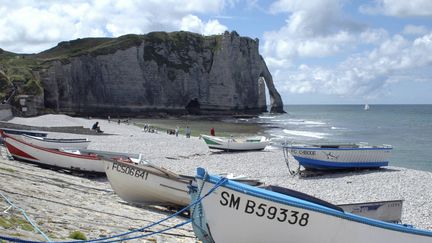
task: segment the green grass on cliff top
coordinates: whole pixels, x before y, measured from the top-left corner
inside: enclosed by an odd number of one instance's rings
[[[3,99],[7,93],[11,91],[11,87],[12,83],[20,81],[24,83],[23,90],[25,92],[28,94],[39,94],[42,90],[39,80],[35,77],[32,71],[42,68],[43,66],[40,61],[35,59],[32,55],[22,54],[17,54],[5,51],[0,49],[0,98]]]
[[[110,54],[119,50],[123,50],[133,46],[138,46],[144,41],[155,43],[165,42],[170,43],[177,48],[180,49],[184,47],[188,41],[194,41],[202,44],[204,40],[213,40],[213,48],[220,46],[220,41],[223,35],[209,36],[203,36],[199,34],[188,32],[180,31],[171,33],[163,32],[152,32],[145,35],[138,35],[132,34],[126,35],[116,38],[86,38],[69,41],[60,42],[57,46],[37,54],[19,54],[10,52],[0,49],[0,99],[3,99],[10,90],[11,84],[18,81],[24,83],[24,92],[27,94],[40,94],[42,91],[41,81],[33,75],[33,71],[45,69],[49,67],[51,61],[59,60],[63,63],[69,63],[68,59],[75,56],[88,55],[94,56]]]
[[[123,50],[133,46],[139,46],[143,41],[154,42],[169,42],[175,45],[185,41],[194,39],[197,40],[209,40],[213,39],[217,41],[221,39],[222,35],[206,36],[190,32],[181,31],[177,32],[173,32],[169,33],[165,32],[151,32],[145,35],[128,34],[117,38],[87,38],[61,42],[55,47],[35,55],[35,58],[47,61],[66,58],[88,54],[94,56],[114,53],[116,50]]]

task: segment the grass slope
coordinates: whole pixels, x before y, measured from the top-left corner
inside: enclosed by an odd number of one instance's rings
[[[68,58],[84,55],[89,55],[94,56],[110,54],[119,50],[123,50],[133,46],[137,46],[143,43],[166,43],[170,45],[174,51],[181,51],[192,42],[195,49],[201,49],[205,45],[211,48],[212,52],[218,50],[220,46],[222,35],[210,36],[203,36],[199,34],[188,32],[181,31],[172,33],[160,32],[152,32],[145,35],[138,35],[132,34],[126,35],[116,38],[86,38],[69,41],[60,42],[57,46],[37,54],[17,54],[0,49],[0,99],[2,100],[12,91],[12,83],[24,83],[22,88],[19,93],[36,95],[40,94],[43,90],[40,80],[34,75],[33,71],[47,69],[52,61],[58,60],[64,63],[69,63]],[[146,56],[155,60],[160,64],[168,64],[166,58],[154,55]],[[189,63],[185,63],[180,67],[175,67],[186,69]]]

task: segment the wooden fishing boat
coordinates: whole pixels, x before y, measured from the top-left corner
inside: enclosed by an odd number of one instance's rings
[[[199,203],[192,207],[193,228],[196,235],[202,242],[234,242],[238,243],[267,242],[274,242],[331,243],[380,243],[384,242],[401,243],[411,242],[420,243],[432,243],[432,231],[428,231],[372,219],[345,212],[339,207],[313,197],[300,193],[284,194],[256,187],[253,187],[230,180],[223,181],[220,177],[207,174],[204,169],[198,168],[196,178],[197,187],[191,187],[191,199],[195,200],[205,195],[211,190],[214,190]],[[228,222],[231,227],[226,227]]]
[[[2,131],[11,135],[22,135],[24,134],[37,137],[47,137],[47,133],[43,132],[36,131],[30,130],[24,130],[14,129],[4,128],[0,128]]]
[[[189,204],[190,200],[188,193],[188,186],[193,179],[193,177],[182,177],[165,169],[158,167],[147,162],[138,164],[127,160],[105,159],[105,172],[113,190],[124,200],[131,203],[146,205],[179,206],[185,206]]]
[[[126,159],[112,159],[105,157],[105,171],[108,179],[114,191],[124,200],[131,203],[145,205],[156,205],[182,207],[187,206],[190,202],[189,191],[188,187],[195,178],[192,176],[180,175],[164,168],[143,160],[139,163]],[[229,176],[240,183],[246,183],[250,185],[261,185],[260,181],[242,176],[236,177],[232,175]]]
[[[33,136],[25,134],[22,134],[20,138],[25,142],[31,144],[41,147],[53,149],[69,148],[82,149],[86,149],[90,143],[90,140],[86,139],[87,138],[59,139]]]
[[[264,136],[260,136],[241,138],[234,138],[220,137],[204,135],[200,135],[209,148],[213,149],[217,149],[229,151],[241,151],[258,150],[262,150],[269,144],[269,140]]]
[[[391,200],[387,201],[381,201],[362,203],[338,204],[338,206],[344,210],[344,211],[369,218],[376,219],[388,222],[396,223],[401,222],[402,210],[403,200]]]
[[[147,163],[144,159],[142,154],[138,153],[128,153],[109,151],[94,150],[88,149],[61,149],[64,151],[77,154],[94,154],[100,157],[111,159],[124,160],[129,160],[133,162],[134,163]]]
[[[374,146],[363,143],[357,144],[338,144],[330,145],[332,144],[318,145],[288,145],[284,146],[284,151],[292,155],[299,163],[302,166],[306,169],[318,169],[323,170],[342,169],[365,168],[376,168],[388,165],[390,156],[392,149],[391,145]]]
[[[388,201],[384,201],[364,202],[341,204],[335,206],[340,208],[345,212],[346,212],[366,217],[371,219],[375,219],[383,221],[396,223],[401,221],[402,209],[403,200],[392,200]],[[297,194],[303,197],[308,197],[308,195],[286,188],[281,187],[272,185],[266,185],[259,188],[261,188],[283,194],[288,195]]]
[[[70,170],[88,172],[105,173],[104,165],[100,157],[95,154],[74,153],[72,152],[50,149],[34,145],[13,137],[1,131],[5,145],[14,158],[38,164],[45,166],[61,168]]]

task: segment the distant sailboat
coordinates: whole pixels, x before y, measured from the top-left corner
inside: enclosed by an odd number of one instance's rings
[[[365,104],[364,109],[365,110],[369,110],[370,108],[368,104]]]

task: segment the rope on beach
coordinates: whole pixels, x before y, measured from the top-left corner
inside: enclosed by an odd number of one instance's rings
[[[201,227],[202,224],[203,226],[203,212],[202,205],[198,204],[195,204],[192,211],[192,226],[195,227],[199,229],[200,233],[206,242],[210,242],[214,243],[214,241],[208,233],[206,233],[210,231],[205,227],[207,226]],[[206,172],[205,170],[204,180],[203,178],[201,186],[197,186],[199,187],[198,195],[198,199],[200,197],[205,183],[208,176],[207,170]],[[199,221],[199,223],[196,222],[194,215],[197,214],[197,212],[199,216],[197,217]],[[194,189],[189,189],[192,190]]]
[[[99,238],[98,239],[77,241],[65,241],[51,242],[54,243],[74,243],[81,242],[79,243],[92,242],[101,242],[105,243],[112,242],[121,242],[127,240],[142,238],[153,235],[162,233],[171,229],[180,227],[187,224],[192,222],[192,218],[186,221],[170,227],[157,231],[150,233],[127,238],[120,238],[127,235],[138,232],[142,232],[147,229],[159,224],[167,220],[177,216],[189,209],[193,206],[199,203],[206,197],[209,195],[228,180],[227,178],[221,178],[205,195],[197,199],[193,202],[187,206],[173,214],[165,218],[151,224],[147,226],[112,236]],[[44,243],[39,241],[30,241],[17,238],[8,237],[0,235],[0,240],[8,240],[12,242],[33,243]],[[119,238],[121,239],[114,239],[115,238]],[[48,238],[49,243],[50,242]],[[115,240],[109,240],[113,239]]]
[[[120,242],[141,238],[147,237],[150,236],[157,234],[163,233],[174,228],[177,228],[187,224],[191,223],[192,219],[190,219],[186,221],[170,227],[157,231],[145,234],[127,238],[123,238],[109,241],[102,241],[103,243]],[[23,240],[11,237],[1,236],[0,237],[1,240],[7,240],[13,242],[33,243],[43,243],[45,242]],[[95,242],[93,241],[70,241],[75,243],[80,242],[78,243],[85,242]],[[55,242],[50,242],[53,243],[57,243]]]
[[[45,235],[32,221],[28,216],[25,211],[21,208],[12,203],[1,191],[0,193],[0,197],[1,195],[10,206],[6,211],[12,207],[13,208],[15,208],[20,211],[28,222],[32,225],[34,229],[42,235],[47,241],[47,242],[51,242],[51,241],[48,236]],[[0,236],[0,239],[2,239],[2,236]]]
[[[288,148],[284,147],[282,147],[283,152],[285,161],[288,168],[288,172],[289,170],[290,175],[294,176],[298,174],[300,174],[300,163],[297,170],[291,170],[290,165],[290,155],[288,151]]]

